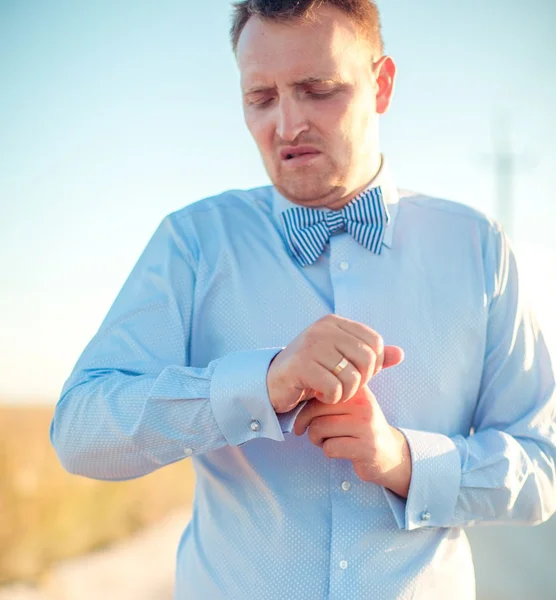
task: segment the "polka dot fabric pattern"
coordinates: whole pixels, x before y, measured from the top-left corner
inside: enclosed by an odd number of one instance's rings
[[[95,337],[85,349],[64,386],[51,426],[51,440],[66,469],[91,478],[118,480],[138,477],[190,456],[198,478],[192,519],[183,533],[177,553],[175,600],[393,600],[469,600],[474,598],[473,564],[464,525],[545,521],[555,510],[554,466],[556,401],[553,371],[541,334],[523,296],[514,256],[502,230],[478,212],[456,203],[397,191],[386,166],[372,185],[380,185],[390,216],[379,255],[368,251],[343,230],[333,233],[322,255],[311,266],[301,267],[289,253],[279,216],[293,205],[270,187],[230,192],[197,202],[165,218],[139,259]],[[291,434],[300,407],[277,417],[268,398],[266,375],[271,359],[309,325],[330,312],[368,325],[406,352],[403,364],[380,373],[369,383],[389,422],[407,436],[414,468],[407,500],[375,484],[359,480],[348,460],[330,459],[305,436]]]

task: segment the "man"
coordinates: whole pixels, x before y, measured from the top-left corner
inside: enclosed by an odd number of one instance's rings
[[[193,515],[179,545],[176,590],[177,599],[393,599],[469,599],[474,597],[473,565],[463,526],[494,523],[540,523],[555,511],[556,395],[552,368],[543,339],[521,293],[514,257],[501,227],[472,209],[446,201],[398,191],[379,149],[378,120],[390,105],[396,72],[393,60],[383,54],[377,6],[367,0],[248,0],[236,3],[231,38],[239,65],[246,123],[259,148],[273,186],[246,191],[232,191],[196,203],[168,216],[154,234],[94,339],[88,345],[65,386],[53,420],[51,438],[63,465],[70,471],[94,478],[117,480],[137,477],[191,455],[198,477]]]

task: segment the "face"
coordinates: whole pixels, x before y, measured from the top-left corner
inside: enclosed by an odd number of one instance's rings
[[[369,44],[361,39],[356,26],[345,14],[333,7],[324,6],[315,11],[316,20],[276,23],[250,17],[238,41],[237,57],[240,70],[245,120],[262,156],[267,172],[278,191],[293,202],[313,207],[340,208],[365,187],[376,173],[380,163],[378,140],[378,116],[387,110],[392,95],[395,70],[394,62],[387,56],[373,63],[373,54]]]

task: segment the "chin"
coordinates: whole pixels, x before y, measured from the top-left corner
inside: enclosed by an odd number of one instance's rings
[[[296,203],[305,205],[320,206],[325,205],[328,198],[336,190],[336,186],[326,180],[327,178],[316,176],[310,176],[301,174],[294,178],[277,178],[273,182],[278,191],[286,198]]]
[[[321,183],[318,187],[303,185],[292,185],[288,181],[282,184],[278,181],[275,185],[279,192],[285,197],[291,201],[299,204],[319,206],[324,203],[324,198],[331,192],[331,188],[324,188]]]

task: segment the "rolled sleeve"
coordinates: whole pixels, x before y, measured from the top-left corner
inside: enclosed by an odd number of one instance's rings
[[[214,372],[211,383],[210,397],[212,409],[215,419],[229,445],[237,447],[255,438],[267,438],[277,441],[283,441],[284,437],[281,424],[270,401],[266,382],[268,368],[272,360],[283,348],[271,348],[230,353],[221,359]]]
[[[461,483],[461,459],[457,446],[451,438],[441,434],[399,428],[408,441],[412,463],[412,474],[407,500],[401,498],[389,490],[385,489],[386,496],[399,528],[410,530],[426,527],[448,527],[452,521]]]

